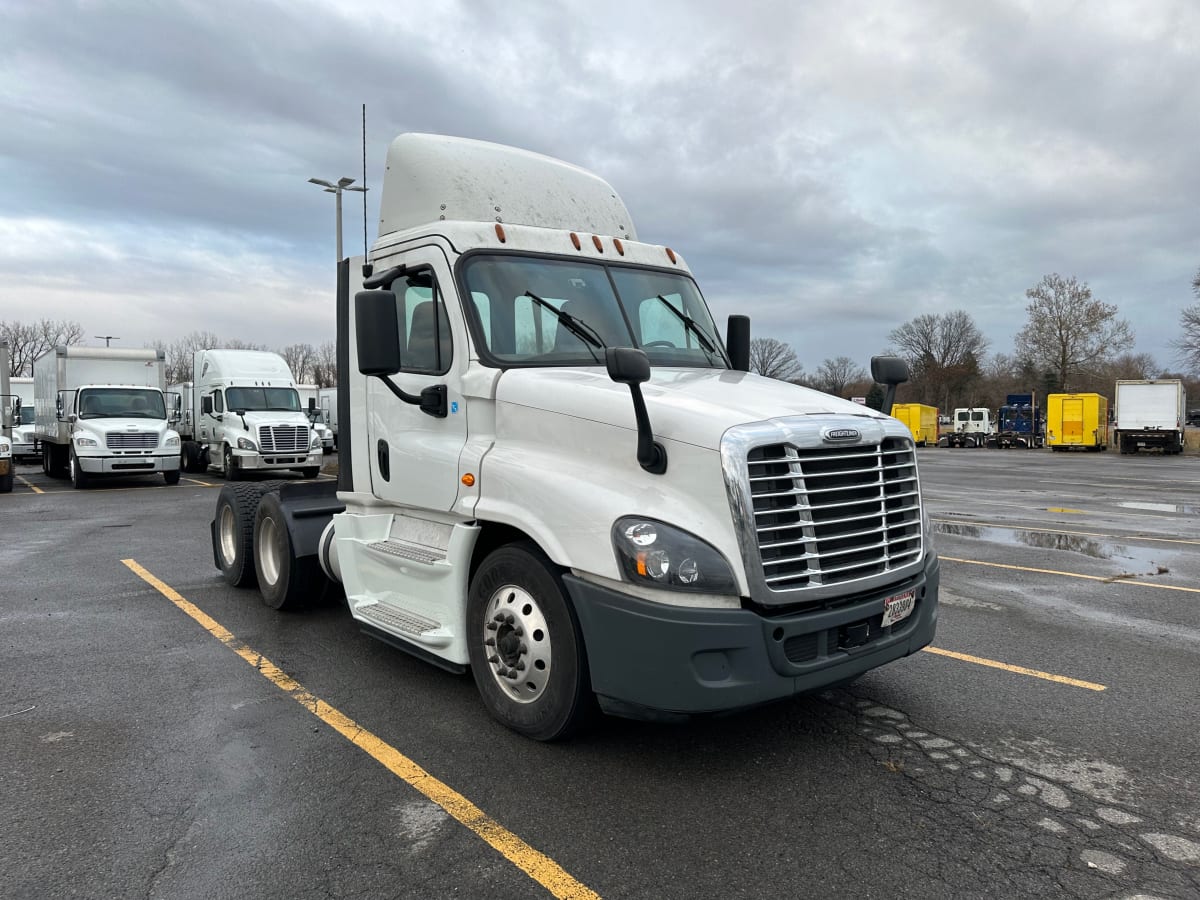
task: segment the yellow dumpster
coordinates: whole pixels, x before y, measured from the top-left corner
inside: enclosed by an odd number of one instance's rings
[[[914,403],[893,405],[892,415],[907,426],[912,434],[915,442],[919,446],[936,445],[939,437],[938,424],[938,411],[936,407]]]
[[[1046,445],[1055,451],[1078,447],[1090,450],[1106,450],[1109,442],[1108,399],[1096,393],[1077,393],[1073,394],[1050,394],[1046,399]]]

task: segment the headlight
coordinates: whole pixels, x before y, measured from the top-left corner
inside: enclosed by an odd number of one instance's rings
[[[712,594],[736,594],[736,583],[731,568],[718,551],[698,538],[672,526],[648,518],[628,516],[617,520],[612,529],[614,548],[623,579],[628,582],[667,589]]]
[[[97,441],[91,438],[85,437],[76,437],[75,440],[76,445],[80,447],[98,447],[99,445]]]
[[[257,445],[250,439],[242,437],[238,437],[237,444],[238,449],[246,450],[257,451]]]
[[[314,432],[310,445],[310,449],[319,449],[321,446],[321,437]]]
[[[180,438],[176,435],[167,437],[163,445],[168,448],[180,446]]]

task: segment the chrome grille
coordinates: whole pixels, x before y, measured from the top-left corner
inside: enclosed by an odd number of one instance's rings
[[[309,446],[309,428],[305,426],[279,425],[275,426],[259,426],[259,442],[261,451],[265,453],[274,452],[287,452],[306,451]]]
[[[887,437],[878,444],[829,448],[799,448],[789,444],[773,444],[752,449],[747,458],[756,537],[765,583],[771,591],[787,591],[848,582],[883,574],[919,560],[922,551],[920,502],[914,452],[911,440]]]
[[[158,434],[154,432],[136,431],[138,432],[114,432],[106,434],[106,446],[110,449],[155,449],[158,445]]]

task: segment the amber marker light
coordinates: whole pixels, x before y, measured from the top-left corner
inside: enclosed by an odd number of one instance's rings
[[[581,250],[581,242],[577,234],[572,232],[570,236],[572,243],[576,250]]]
[[[620,256],[624,256],[623,242],[618,238],[614,238],[613,241],[615,248]]]
[[[646,565],[646,556],[645,552],[639,552],[637,555],[637,560],[636,565],[638,574],[642,576],[648,576],[648,571]]]
[[[461,480],[462,484],[468,487],[474,486],[476,480],[474,475],[470,473],[467,473],[462,476]]]
[[[498,238],[501,243],[506,243],[506,237],[505,232],[501,224],[497,223],[495,226],[495,231]]]
[[[673,264],[677,262],[677,258],[675,253],[671,248],[667,247],[666,249],[666,253],[670,260]]]
[[[603,245],[601,240],[599,236],[593,234],[592,239],[593,243],[598,252],[603,253]]]

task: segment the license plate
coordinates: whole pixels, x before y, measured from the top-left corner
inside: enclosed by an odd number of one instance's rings
[[[885,599],[884,604],[884,610],[881,627],[886,628],[908,617],[913,611],[915,607],[915,590],[909,590]]]

